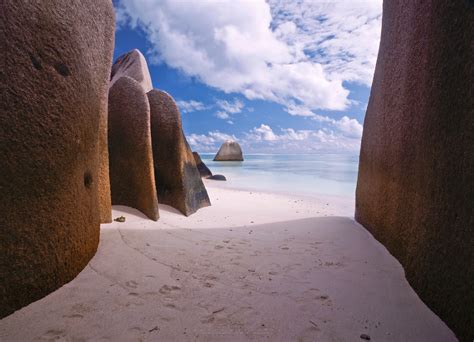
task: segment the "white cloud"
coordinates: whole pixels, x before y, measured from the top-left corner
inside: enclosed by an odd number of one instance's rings
[[[307,107],[303,105],[301,105],[289,104],[286,109],[286,110],[290,115],[295,116],[313,116],[315,115],[312,110],[311,110]]]
[[[215,114],[215,115],[217,118],[225,120],[230,118],[230,116],[227,112],[223,111],[217,111]]]
[[[248,135],[249,138],[250,136],[253,140],[260,141],[275,141],[279,139],[274,133],[272,129],[267,125],[263,124],[258,128],[254,128]]]
[[[224,119],[225,120],[230,119],[231,115],[236,114],[241,112],[244,107],[245,106],[243,102],[237,99],[233,99],[235,100],[232,102],[225,100],[217,100],[216,102],[216,106],[221,109],[215,113],[215,116],[220,119]],[[232,120],[228,120],[227,123],[233,124]]]
[[[329,116],[314,115],[311,119],[318,122],[325,123],[331,125],[338,130],[343,134],[348,137],[359,139],[362,137],[363,126],[355,119],[352,119],[344,115],[341,119],[337,120],[327,117]]]
[[[152,47],[149,53],[153,62],[162,62],[227,93],[233,92],[242,94],[249,99],[261,99],[283,104],[291,115],[307,115],[311,111],[319,109],[344,110],[351,104],[348,99],[349,91],[343,87],[343,81],[352,81],[370,85],[376,58],[380,34],[381,0],[351,1],[321,1],[317,0],[299,1],[271,0],[267,3],[263,0],[180,1],[171,0],[119,0],[117,15],[121,26],[126,22],[133,27],[140,26],[145,32]],[[230,111],[222,110],[229,115]]]
[[[237,136],[233,135],[226,134],[219,131],[210,131],[207,135],[201,134],[191,134],[186,136],[188,142],[193,150],[193,151],[206,152],[210,152],[208,151],[214,152],[221,144],[227,140],[233,140],[238,141]]]
[[[262,123],[261,126],[253,129],[245,134],[245,138],[240,141],[246,151],[265,152],[283,152],[300,153],[323,152],[358,152],[360,147],[360,139],[348,136],[337,130],[326,129],[310,130],[297,130],[290,128],[281,128],[279,133],[274,132],[272,128]]]
[[[192,134],[187,137],[189,142],[193,149],[202,152],[215,152],[225,140],[238,140],[246,152],[256,152],[279,153],[285,152],[294,153],[331,152],[342,153],[340,152],[358,153],[360,146],[360,138],[362,127],[355,119],[351,119],[344,116],[341,120],[331,120],[328,127],[317,129],[296,130],[292,128],[280,128],[279,132],[274,131],[269,125],[263,124],[248,131],[243,133],[239,140],[235,135],[230,135],[215,131],[200,135]]]
[[[239,113],[241,112],[244,107],[244,103],[238,99],[234,99],[234,100],[235,101],[231,102],[224,100],[219,100],[215,103],[225,111],[232,114]]]
[[[370,86],[371,84],[377,56],[381,30],[382,0],[356,0],[352,1],[342,0],[310,0],[306,1],[298,0],[269,0],[272,11],[273,24],[280,39],[292,46],[297,46],[303,49],[305,53],[323,65],[328,74],[330,79],[339,79],[347,81],[353,81]]]
[[[348,118],[349,117],[345,116],[340,119],[341,120],[335,121],[335,126],[348,137],[359,138],[359,140],[362,136],[363,127],[362,126],[357,120]]]
[[[183,113],[187,113],[197,111],[201,111],[209,108],[207,107],[209,106],[204,105],[204,103],[198,101],[192,100],[187,101],[181,100],[180,100],[176,102],[178,106]]]

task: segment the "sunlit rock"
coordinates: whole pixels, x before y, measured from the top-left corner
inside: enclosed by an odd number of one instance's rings
[[[462,341],[474,340],[474,293],[472,289],[474,277],[474,213],[473,209],[474,195],[474,10],[468,6],[468,1],[384,1],[382,37],[372,90],[364,125],[356,200],[356,219],[368,229],[403,265],[408,280],[423,301],[449,325]]]
[[[2,53],[0,73],[1,100],[0,105],[0,291],[0,317],[5,316],[53,291],[73,279],[85,266],[96,251],[99,240],[100,218],[98,190],[100,133],[107,109],[107,96],[114,42],[114,13],[112,2],[107,0],[36,1],[17,0],[2,2],[0,6]]]

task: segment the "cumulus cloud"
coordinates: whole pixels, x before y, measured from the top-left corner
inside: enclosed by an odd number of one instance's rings
[[[351,119],[346,116],[345,116],[340,119],[341,120],[334,121],[334,125],[344,134],[349,137],[360,139],[362,137],[363,127],[356,119]]]
[[[296,105],[293,103],[291,103],[287,106],[286,111],[286,112],[293,116],[315,116],[314,112],[310,109],[307,107],[303,105]]]
[[[349,137],[361,139],[362,135],[363,127],[356,119],[352,119],[344,115],[341,119],[337,120],[330,118],[327,116],[323,116],[315,114],[312,118],[312,120],[319,122],[325,123],[331,125],[338,130],[343,134]]]
[[[247,135],[248,138],[251,138],[251,140],[262,141],[274,141],[279,140],[279,138],[281,138],[274,134],[273,130],[267,125],[263,124],[261,124],[261,126],[257,128],[255,128],[248,134]]]
[[[263,124],[259,127],[256,127],[249,131],[242,140],[242,144],[245,150],[259,152],[278,152],[301,153],[324,152],[333,152],[342,153],[340,152],[354,153],[358,152],[360,147],[360,139],[349,136],[338,130],[327,129],[309,130],[296,130],[292,128],[281,128],[279,132],[275,132],[272,128],[267,125]]]
[[[221,119],[225,120],[230,119],[231,115],[236,114],[241,112],[244,107],[245,106],[243,102],[237,99],[232,100],[234,101],[221,100],[217,100],[216,102],[216,106],[221,110],[218,110],[215,114],[215,116]],[[234,123],[230,120],[226,121],[231,124],[233,124]]]
[[[282,104],[291,115],[311,116],[310,112],[317,109],[344,110],[351,104],[348,98],[349,92],[343,85],[344,80],[370,85],[374,68],[380,34],[381,0],[351,1],[312,1],[258,0],[184,1],[165,0],[117,0],[117,16],[120,25],[138,26],[143,29],[152,47],[149,53],[155,63],[165,63],[206,84],[228,93],[239,93],[250,99],[261,99]],[[220,117],[228,119],[230,111],[221,110]]]
[[[309,130],[296,130],[292,128],[281,128],[277,132],[265,123],[261,125],[243,133],[239,139],[234,135],[225,134],[218,131],[211,132],[199,135],[193,134],[189,135],[188,139],[193,149],[203,152],[215,152],[225,140],[238,140],[246,152],[254,152],[281,153],[283,152],[294,153],[331,152],[342,153],[340,152],[357,153],[360,147],[360,136],[362,132],[362,127],[358,121],[344,116],[343,119],[330,121],[330,126],[322,129]]]
[[[331,1],[323,0],[269,0],[273,19],[272,24],[279,38],[291,46],[299,47],[312,59],[323,65],[329,78],[355,82],[369,86],[371,84],[377,56],[381,30],[382,6],[382,0],[335,0]]]
[[[203,134],[193,134],[187,135],[187,139],[192,149],[201,152],[214,152],[224,141],[231,140],[238,141],[237,136],[233,135],[226,134],[219,131],[210,131],[207,135]]]
[[[180,100],[176,102],[182,113],[188,113],[196,111],[201,111],[209,108],[208,106],[204,105],[204,103],[198,101],[192,100],[187,101],[181,100]]]

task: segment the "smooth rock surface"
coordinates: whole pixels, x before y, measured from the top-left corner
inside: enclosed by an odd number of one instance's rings
[[[150,108],[146,94],[138,82],[127,76],[123,76],[110,88],[109,97],[109,149],[112,201],[113,205],[126,205],[139,210],[153,220],[159,219],[158,204],[154,174],[153,155],[151,141]]]
[[[153,89],[152,81],[147,64],[146,60],[143,55],[139,50],[135,49],[126,53],[118,58],[113,65],[112,68],[110,87],[112,87],[117,80],[124,76],[130,77],[139,83],[142,87],[145,93]]]
[[[217,175],[212,175],[205,178],[212,180],[225,181],[226,181],[226,177],[224,175],[216,174]]]
[[[220,148],[214,159],[214,161],[244,161],[242,151],[240,146],[237,142],[228,140],[228,141],[224,142]]]
[[[372,90],[364,125],[356,199],[356,217],[403,265],[409,282],[424,302],[448,324],[462,341],[472,341],[474,337],[474,210],[474,9],[465,1],[399,1],[384,1],[382,37]]]
[[[196,165],[201,176],[202,177],[207,177],[212,176],[212,172],[210,170],[205,164],[202,160],[198,152],[193,152],[193,155]]]
[[[155,165],[155,179],[157,184],[158,196],[160,203],[167,204],[177,209],[187,216],[195,212],[200,208],[210,206],[210,200],[195,163],[194,157],[182,130],[181,116],[174,100],[169,94],[155,89],[147,94],[151,109],[151,120],[153,151],[153,158]]]
[[[74,278],[95,254],[99,239],[100,217],[98,192],[100,123],[107,106],[107,93],[114,43],[114,13],[112,2],[107,0],[35,1],[17,0],[2,0],[0,7],[0,38],[1,44],[0,95],[0,318],[54,291]]]
[[[109,168],[108,138],[108,105],[101,110],[99,128],[99,158],[98,193],[99,207],[101,223],[112,223],[112,209],[110,185]]]

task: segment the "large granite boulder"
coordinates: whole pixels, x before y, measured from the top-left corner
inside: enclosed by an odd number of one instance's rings
[[[152,220],[156,220],[159,218],[157,197],[154,173],[150,118],[150,108],[147,96],[139,83],[128,76],[123,76],[114,83],[109,92],[109,112],[108,125],[110,173],[112,204],[129,206],[139,210]]]
[[[210,205],[210,201],[199,172],[196,166],[193,155],[182,130],[181,116],[175,102],[171,96],[161,90],[152,90],[147,94],[150,103],[153,151],[153,157],[155,165],[155,177],[157,185],[159,201],[177,209],[187,216],[202,208]]]
[[[196,166],[202,178],[210,176],[212,176],[212,172],[210,170],[205,164],[202,160],[198,152],[192,152]]]
[[[222,144],[219,150],[214,159],[214,161],[243,161],[243,156],[242,151],[240,146],[237,142],[229,140]]]
[[[108,140],[108,110],[106,105],[100,113],[99,134],[99,166],[98,171],[99,173],[97,182],[98,184],[98,195],[101,223],[112,223],[112,210],[110,186],[109,167]]]
[[[4,0],[0,6],[0,38],[2,45],[0,75],[0,157],[0,318],[46,295],[71,280],[83,269],[95,252],[99,241],[100,218],[98,197],[99,161],[99,135],[100,123],[106,110],[108,85],[112,60],[114,33],[114,12],[111,0],[32,1],[24,0]]]
[[[143,55],[139,50],[135,49],[128,52],[118,58],[113,65],[112,68],[110,87],[112,87],[117,80],[124,76],[128,76],[138,82],[143,88],[146,93],[153,89],[151,77],[149,71],[146,60]]]
[[[474,337],[474,210],[474,10],[468,1],[427,1],[396,0],[384,1],[382,39],[368,108],[364,124],[356,198],[356,219],[368,229],[403,265],[409,282],[425,303],[449,325],[462,341],[472,341]]]

